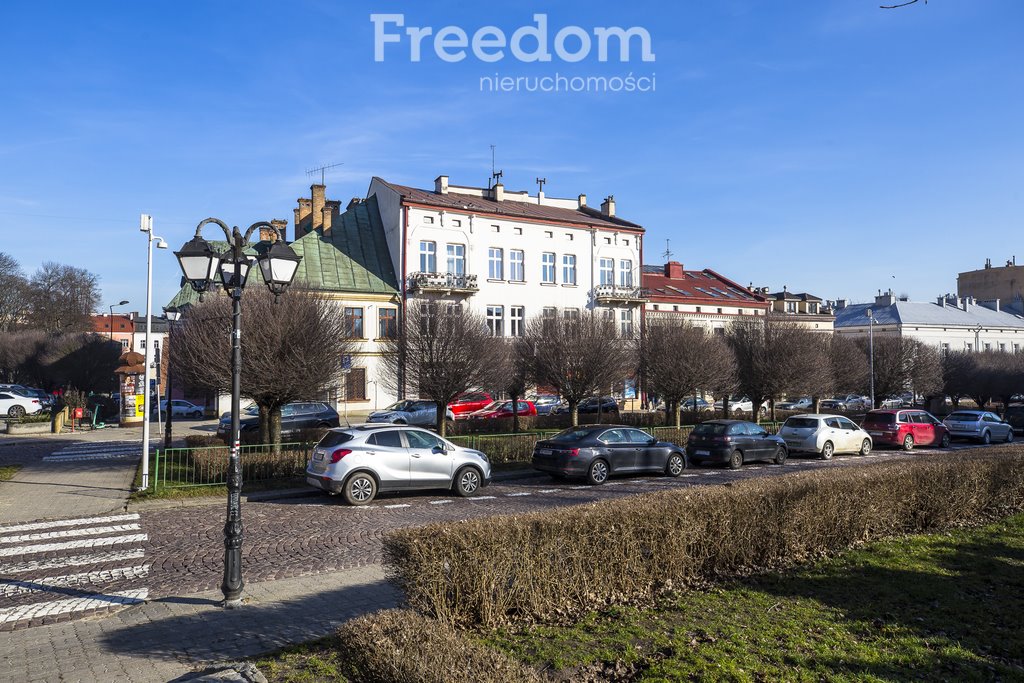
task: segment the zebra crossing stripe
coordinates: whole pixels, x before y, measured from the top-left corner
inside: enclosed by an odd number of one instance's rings
[[[106,534],[140,530],[140,525],[136,523],[120,525],[99,527],[90,527],[79,529],[72,529],[49,532],[27,534],[4,537],[0,537],[0,544],[22,543],[28,541],[37,541],[61,538],[69,538],[77,536],[94,536]]]
[[[0,608],[0,623],[8,623],[46,616],[50,616],[97,609],[137,604],[145,601],[148,597],[148,589],[135,589],[137,590],[118,591],[107,594],[94,594],[77,598],[37,603],[17,607]]]
[[[476,496],[470,499],[471,500],[492,500],[496,498],[496,496]]]
[[[40,592],[46,592],[53,588],[63,588],[83,585],[94,586],[103,583],[120,580],[127,580],[148,577],[151,564],[142,565],[58,576],[47,577],[31,580],[6,580],[0,581],[0,597],[11,597],[15,595]]]
[[[388,505],[381,506],[384,508],[389,509],[403,508],[410,507],[410,504],[390,504]]]
[[[430,501],[430,504],[435,505],[449,504],[453,502],[452,500],[442,499],[444,500],[438,500]]]
[[[126,561],[143,558],[145,550],[141,549],[105,552],[44,560],[29,561],[4,565],[0,565],[0,576],[4,576],[22,573],[68,567]]]
[[[86,539],[64,542],[0,548],[0,557],[6,557],[45,552],[58,551],[76,548],[87,548],[139,542],[148,540],[148,534],[142,533],[123,536]]]
[[[97,517],[59,520],[21,524],[4,527],[0,527],[0,535],[16,532],[67,526],[77,526],[91,524],[106,524],[116,522],[126,522],[140,519],[140,515],[136,512],[127,514]]]
[[[141,450],[143,442],[112,442],[89,444],[78,444],[67,446],[56,451],[52,454],[83,453],[102,451],[125,450],[131,449]]]
[[[125,459],[137,457],[141,457],[141,453],[135,451],[131,452],[127,452],[88,454],[68,455],[43,456],[42,460],[48,462],[62,462],[87,461],[117,459]]]

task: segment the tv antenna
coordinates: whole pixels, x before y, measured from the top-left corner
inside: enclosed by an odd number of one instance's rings
[[[543,191],[543,187],[547,182],[546,178],[543,178],[537,177],[535,181],[538,185],[538,192],[542,192]]]
[[[672,256],[673,253],[670,249],[670,240],[666,238],[666,245],[665,250],[663,254],[666,264]]]
[[[495,167],[495,152],[496,146],[493,144],[491,144],[490,147],[492,159],[491,170],[491,176],[494,177]]]
[[[340,163],[328,164],[313,168],[306,171],[307,176],[314,177],[318,173],[321,175],[321,185],[325,185],[325,171],[345,164],[342,162]]]

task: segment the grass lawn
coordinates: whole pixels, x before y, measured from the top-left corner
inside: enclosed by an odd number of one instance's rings
[[[1024,681],[1024,530],[1024,515],[985,528],[880,542],[796,572],[748,579],[706,591],[684,594],[655,610],[617,609],[591,615],[571,627],[543,627],[491,634],[485,641],[540,669],[555,673],[559,680],[673,681],[678,680],[791,681],[844,680],[871,681],[933,680],[938,681]]]
[[[12,479],[22,466],[20,465],[7,465],[5,466],[0,466],[0,481],[6,481]]]

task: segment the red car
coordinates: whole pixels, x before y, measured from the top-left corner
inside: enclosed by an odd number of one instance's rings
[[[950,433],[943,423],[926,411],[913,409],[881,409],[868,411],[861,427],[870,434],[875,445],[888,445],[901,447],[905,450],[911,450],[916,446],[938,446],[946,449],[950,443]]]
[[[475,419],[508,418],[513,417],[513,409],[511,400],[493,402],[484,408],[468,415],[467,417]],[[533,402],[520,400],[517,407],[519,417],[537,416],[537,409]]]
[[[462,419],[468,417],[470,413],[480,410],[491,404],[494,400],[490,395],[484,392],[467,392],[457,397],[448,407],[452,412],[456,419]]]

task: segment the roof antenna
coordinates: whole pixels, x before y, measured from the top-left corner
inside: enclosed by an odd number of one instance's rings
[[[325,171],[345,164],[342,162],[340,163],[328,164],[313,168],[306,171],[307,176],[314,177],[318,173],[321,175],[321,185],[325,185]]]
[[[672,257],[673,253],[670,249],[670,240],[666,238],[666,247],[663,253],[664,258],[666,263],[670,261],[668,260]]]
[[[496,146],[493,144],[491,144],[490,147],[492,159],[491,160],[491,178],[488,183],[493,182],[495,171],[495,152]]]
[[[538,192],[543,192],[543,187],[547,182],[546,178],[542,178],[538,177],[534,180],[538,185]]]

